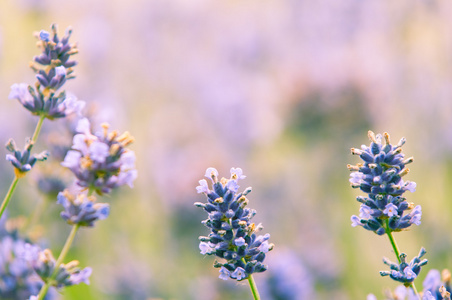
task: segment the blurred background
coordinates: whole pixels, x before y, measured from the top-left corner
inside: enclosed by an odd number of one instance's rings
[[[365,299],[370,292],[382,298],[384,288],[394,289],[397,284],[377,272],[387,269],[382,260],[383,255],[395,261],[388,238],[351,226],[350,215],[358,214],[359,204],[354,198],[362,193],[349,187],[347,163],[358,163],[359,158],[350,155],[349,148],[368,144],[367,131],[390,132],[394,143],[406,136],[404,154],[416,157],[407,179],[417,182],[417,192],[407,195],[409,201],[423,206],[422,225],[394,235],[401,249],[411,260],[423,245],[427,249],[429,262],[416,282],[419,290],[428,269],[451,268],[452,184],[452,1],[376,1],[237,0],[158,0],[110,1],[0,0],[0,142],[13,137],[19,144],[31,135],[37,120],[16,101],[8,100],[10,85],[36,82],[28,64],[39,52],[33,32],[50,31],[51,23],[58,23],[61,36],[69,25],[73,28],[72,42],[78,42],[76,77],[64,86],[87,104],[85,114],[90,115],[96,129],[105,120],[121,132],[128,130],[137,139],[131,148],[136,152],[138,175],[134,189],[124,187],[105,200],[111,204],[111,216],[91,229],[80,230],[68,259],[79,259],[82,265],[94,268],[90,286],[83,284],[63,290],[61,299],[182,299],[205,300],[252,299],[247,284],[218,280],[218,270],[212,267],[214,257],[199,255],[198,236],[209,234],[201,222],[208,216],[192,204],[205,199],[194,190],[208,167],[216,167],[222,176],[228,177],[230,167],[242,167],[247,178],[241,182],[241,188],[253,186],[249,207],[258,210],[254,222],[263,224],[276,247],[267,257],[269,271],[255,276],[263,299]],[[47,203],[36,234],[42,236],[41,243],[59,253],[70,228],[59,216],[61,209],[39,184],[41,178],[50,174],[71,183],[71,175],[60,166],[58,151],[71,145],[71,137],[65,133],[70,121],[45,121],[36,149],[50,149],[53,157],[33,170],[19,185],[10,205],[9,217],[28,216],[41,203]],[[0,160],[0,188],[4,195],[14,175],[7,161]]]

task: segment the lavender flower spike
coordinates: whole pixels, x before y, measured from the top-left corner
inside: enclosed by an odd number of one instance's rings
[[[44,282],[50,282],[51,285],[59,288],[76,285],[82,282],[89,284],[89,277],[92,273],[92,269],[88,267],[84,269],[78,268],[79,262],[75,260],[68,263],[56,266],[56,261],[49,248],[39,252],[38,256],[29,261],[37,274],[41,277]],[[55,276],[51,276],[55,271]]]
[[[221,263],[216,261],[213,267],[220,268],[220,274],[219,278],[224,280],[231,278],[240,281],[248,278],[254,273],[264,272],[267,268],[263,263],[267,253],[273,249],[274,245],[267,242],[271,235],[256,235],[263,228],[260,224],[256,226],[251,220],[257,212],[246,207],[248,200],[245,196],[251,191],[251,187],[240,193],[237,192],[238,187],[237,180],[245,178],[240,168],[231,168],[231,179],[222,178],[218,181],[218,171],[213,168],[208,168],[205,175],[212,180],[212,189],[209,188],[206,180],[199,180],[200,185],[196,188],[198,192],[206,195],[207,199],[206,203],[197,202],[195,205],[204,209],[208,214],[208,218],[201,223],[210,229],[210,235],[199,237],[200,241],[200,249],[202,254],[210,255],[214,255],[227,261]]]
[[[37,82],[33,85],[29,85],[24,83],[12,85],[9,99],[16,99],[28,110],[33,114],[50,119],[63,118],[74,113],[79,113],[84,106],[84,102],[77,100],[73,95],[67,95],[64,90],[59,92],[67,80],[74,78],[72,67],[76,65],[75,61],[69,60],[71,56],[79,52],[78,51],[75,44],[69,44],[69,38],[72,31],[68,30],[65,36],[61,39],[58,37],[56,25],[52,25],[53,35],[45,31],[41,31],[37,36],[38,40],[38,46],[41,50],[42,54],[35,57],[31,67],[36,74]]]
[[[387,230],[391,232],[400,231],[409,227],[413,224],[420,225],[421,211],[420,205],[415,208],[412,203],[408,203],[402,195],[407,191],[414,192],[416,186],[415,182],[405,181],[402,179],[409,171],[406,165],[415,161],[412,157],[406,159],[401,148],[405,142],[404,137],[397,145],[392,145],[390,141],[390,137],[388,133],[374,135],[373,131],[369,131],[368,136],[371,141],[370,146],[361,145],[361,149],[353,148],[351,150],[352,154],[359,155],[363,162],[356,165],[348,165],[348,169],[353,172],[350,175],[350,183],[353,188],[358,188],[367,194],[366,197],[360,196],[356,199],[361,203],[360,213],[359,217],[354,216],[352,219],[352,226],[362,225],[365,229],[372,231],[379,235],[385,234]],[[406,211],[413,209],[410,213],[406,213]]]
[[[108,125],[103,123],[103,133],[92,134],[89,128],[91,123],[85,118],[80,120],[76,129],[78,133],[74,136],[72,150],[68,151],[62,165],[69,168],[77,178],[77,185],[95,190],[99,194],[110,193],[112,189],[126,184],[133,188],[133,182],[137,176],[137,172],[135,169],[135,153],[126,147],[134,140],[127,131],[121,135],[116,131],[108,132]]]
[[[94,226],[94,222],[98,220],[102,220],[107,218],[110,211],[109,204],[105,203],[95,203],[95,196],[87,196],[84,194],[79,194],[76,196],[71,194],[66,190],[59,193],[57,203],[63,205],[64,209],[60,216],[69,224],[73,225],[77,224],[81,226],[86,226],[90,227]]]
[[[26,144],[23,151],[18,150],[16,145],[13,139],[10,139],[6,145],[6,149],[14,154],[6,154],[6,160],[10,161],[14,167],[16,176],[19,178],[24,176],[26,172],[30,171],[34,165],[38,161],[42,161],[46,160],[49,154],[47,151],[41,152],[43,153],[31,155],[31,150],[33,146],[33,142],[31,140],[27,140]]]
[[[406,261],[406,254],[402,253],[399,257],[401,262],[402,263],[398,264],[392,262],[387,259],[384,259],[383,262],[391,268],[391,271],[380,271],[380,276],[390,276],[394,280],[401,282],[408,287],[420,273],[421,267],[427,264],[427,259],[421,260],[421,258],[427,253],[423,247],[419,254],[408,263]]]

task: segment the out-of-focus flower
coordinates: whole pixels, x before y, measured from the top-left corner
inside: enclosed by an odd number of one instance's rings
[[[260,224],[256,226],[251,220],[257,212],[251,209],[245,208],[248,203],[246,196],[252,189],[248,188],[243,192],[237,194],[238,186],[238,180],[244,178],[241,168],[231,168],[231,179],[222,178],[218,181],[218,171],[213,168],[208,168],[206,172],[205,176],[211,179],[213,185],[212,190],[209,189],[206,180],[201,180],[197,189],[198,193],[204,193],[207,197],[207,203],[196,202],[195,205],[202,208],[208,213],[209,217],[202,223],[212,231],[208,236],[200,236],[200,248],[202,254],[215,255],[220,258],[226,259],[226,263],[215,262],[214,267],[219,268],[220,273],[219,278],[225,280],[229,278],[235,279],[239,281],[248,278],[251,274],[265,271],[268,267],[263,262],[268,251],[272,250],[274,245],[268,243],[269,234],[261,235],[255,234],[263,228]]]
[[[35,251],[35,255],[32,255],[27,259],[42,280],[46,282],[50,281],[52,286],[59,288],[75,285],[82,283],[89,284],[89,278],[93,270],[89,267],[82,269],[78,268],[79,262],[75,260],[66,264],[62,264],[59,266],[55,266],[56,261],[49,249],[46,249],[42,251]],[[52,279],[52,274],[56,272],[53,277]]]
[[[38,46],[42,49],[42,54],[35,57],[31,67],[36,74],[37,83],[33,86],[24,83],[12,85],[9,99],[16,99],[28,110],[33,114],[43,116],[49,119],[62,118],[74,113],[80,114],[85,105],[84,101],[79,101],[75,96],[68,94],[64,91],[57,93],[57,91],[63,86],[67,79],[74,78],[72,67],[76,65],[75,61],[69,60],[72,55],[78,53],[78,51],[75,44],[69,44],[69,38],[72,32],[69,28],[62,40],[58,37],[56,25],[52,25],[53,37],[47,31],[41,31],[37,38],[39,39]]]
[[[27,263],[28,259],[36,255],[36,247],[29,244],[29,241],[23,239],[18,236],[17,231],[10,232],[6,231],[2,231],[2,235],[0,238],[0,298],[5,300],[26,299],[32,295],[37,294],[44,283],[37,275],[32,267]],[[55,299],[53,291],[46,296],[46,300]]]
[[[369,136],[371,143],[369,147],[362,144],[361,149],[351,148],[352,154],[359,155],[364,162],[356,165],[347,165],[351,172],[352,171],[350,180],[352,187],[359,188],[364,192],[368,194],[368,198],[360,196],[356,198],[361,204],[359,216],[352,216],[352,226],[361,226],[380,235],[385,234],[387,230],[394,231],[400,231],[414,224],[419,226],[421,217],[421,207],[407,202],[402,195],[405,191],[415,192],[416,183],[410,181],[404,182],[401,178],[410,171],[405,166],[413,161],[413,157],[405,159],[401,148],[406,141],[403,137],[397,145],[391,145],[389,134],[385,132],[384,136],[385,144],[382,144],[383,135],[376,135],[371,131],[369,131]],[[410,213],[404,214],[408,209],[413,209]],[[386,220],[388,220],[388,224],[386,227]]]
[[[27,141],[23,151],[18,150],[16,145],[13,139],[10,139],[5,146],[7,150],[14,154],[6,154],[6,160],[10,161],[14,167],[16,176],[21,177],[27,172],[30,171],[36,162],[46,160],[48,156],[48,151],[41,152],[43,153],[31,155],[31,150],[33,146],[33,142],[30,140]]]
[[[424,291],[424,297],[428,300],[441,300],[450,299],[450,293],[452,292],[451,281],[451,273],[446,269],[440,273],[437,269],[431,269],[428,273],[424,280],[423,285]]]
[[[306,300],[315,299],[314,282],[313,276],[300,259],[296,252],[288,249],[277,251],[268,258],[268,262],[272,267],[266,272],[266,276],[265,278],[260,277],[258,281],[260,294],[263,299],[297,300]]]
[[[415,257],[411,260],[409,264],[406,261],[406,254],[403,253],[399,256],[401,263],[399,264],[394,263],[385,258],[383,261],[386,265],[390,266],[391,271],[380,271],[380,276],[390,276],[394,280],[401,282],[409,286],[414,280],[418,276],[422,266],[426,265],[428,261],[425,259],[421,260],[420,258],[426,254],[425,248],[421,248],[420,253]]]
[[[120,136],[117,131],[108,132],[108,125],[103,123],[103,132],[95,135],[90,132],[90,123],[85,117],[79,121],[76,131],[79,133],[74,136],[72,150],[68,151],[62,165],[69,168],[77,178],[77,185],[95,190],[98,194],[109,193],[112,189],[126,184],[133,188],[133,182],[137,176],[137,172],[135,169],[135,153],[126,147],[134,140],[127,131]]]
[[[69,224],[73,225],[77,224],[81,226],[85,226],[92,227],[97,220],[102,220],[108,217],[110,210],[109,204],[105,203],[95,203],[96,199],[94,196],[88,196],[82,193],[77,195],[70,194],[68,190],[63,191],[58,194],[57,203],[60,204],[64,207],[64,211],[61,213],[61,217]]]

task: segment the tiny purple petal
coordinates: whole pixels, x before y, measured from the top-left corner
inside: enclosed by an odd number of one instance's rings
[[[235,239],[234,242],[235,245],[240,247],[241,246],[245,245],[245,239],[242,237]]]
[[[360,209],[360,213],[359,217],[361,218],[368,219],[372,216],[370,214],[372,210],[369,206],[368,206],[364,204],[361,204]]]
[[[90,123],[88,119],[87,118],[83,118],[79,120],[77,125],[76,128],[76,132],[85,134],[86,135],[91,135],[90,128]]]
[[[233,179],[237,179],[235,180],[242,179],[246,178],[247,177],[243,175],[243,172],[241,168],[231,168],[230,171],[232,180]]]
[[[48,42],[50,37],[50,33],[44,30],[41,30],[39,34],[40,41],[41,40],[47,42]]]
[[[408,280],[415,279],[417,276],[410,267],[406,267],[403,272],[404,272],[405,276]]]
[[[411,181],[407,181],[404,185],[404,188],[409,191],[413,193],[415,192],[416,188],[416,183]]]
[[[200,185],[196,187],[197,193],[207,193],[205,194],[209,193],[209,190],[207,181],[204,179],[200,180],[199,183]]]
[[[269,241],[265,241],[258,247],[259,251],[266,253],[270,250],[271,246],[268,242]]]
[[[358,216],[354,215],[351,218],[352,223],[351,226],[354,227],[358,226],[362,226],[364,225],[360,222],[361,220]]]
[[[239,187],[236,181],[234,180],[229,180],[226,185],[227,188],[231,191],[235,193],[236,193]]]
[[[365,175],[363,173],[359,172],[352,172],[350,175],[351,178],[349,179],[350,183],[359,185],[360,184],[361,184],[363,180]]]
[[[232,277],[240,281],[241,280],[245,278],[246,278],[246,273],[244,269],[240,267],[237,267],[233,273],[231,274],[231,278]]]
[[[70,279],[71,283],[75,285],[80,283],[83,282],[88,285],[90,284],[89,279],[89,278],[92,273],[92,268],[88,267],[85,268],[77,273],[72,274],[70,277]]]
[[[62,161],[61,165],[66,167],[71,168],[79,166],[80,162],[81,156],[80,152],[71,150],[69,151],[68,151],[65,157],[63,163]]]
[[[204,242],[200,242],[199,247],[199,248],[201,251],[200,253],[204,255],[206,254],[210,254],[216,250],[210,246],[209,243]]]
[[[223,280],[228,280],[226,279],[230,278],[230,274],[231,275],[229,270],[228,270],[224,267],[222,266],[219,271],[220,273],[220,274],[219,278]]]
[[[93,141],[89,147],[90,157],[93,161],[101,163],[104,163],[106,159],[109,155],[109,146],[106,144],[102,142],[98,141]]]
[[[390,217],[394,216],[398,216],[397,207],[392,203],[388,203],[383,211],[383,213]]]
[[[66,68],[63,66],[59,66],[55,68],[55,74],[58,76],[65,76],[67,75]]]
[[[218,172],[215,168],[210,167],[206,169],[205,177],[206,177],[211,179],[214,174],[216,178],[217,176],[218,178],[219,173]]]

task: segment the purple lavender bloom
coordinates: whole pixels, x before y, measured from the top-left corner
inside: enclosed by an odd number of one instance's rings
[[[271,266],[266,277],[257,278],[262,299],[300,300],[307,300],[318,299],[315,294],[313,272],[307,268],[296,252],[296,251],[288,249],[278,249],[278,251],[268,258]]]
[[[441,272],[435,269],[431,269],[428,273],[424,280],[423,285],[424,298],[428,300],[437,300],[450,299],[450,293],[452,292],[451,279],[451,273],[446,269]]]
[[[215,251],[215,249],[213,244],[204,242],[200,242],[199,247],[199,248],[201,251],[200,253],[204,255],[206,254],[210,254]]]
[[[75,260],[70,262],[66,264],[62,264],[59,266],[55,266],[56,261],[50,249],[46,249],[39,252],[38,256],[30,260],[29,262],[35,271],[43,281],[47,282],[51,278],[53,273],[56,272],[55,279],[51,281],[51,285],[59,289],[65,287],[69,286],[76,285],[82,282],[89,284],[89,279],[88,279],[92,272],[91,268],[80,269],[78,266],[79,262]]]
[[[220,274],[219,278],[223,280],[226,280],[231,277],[231,275],[230,271],[223,266],[219,269]]]
[[[392,203],[388,203],[383,211],[383,213],[389,217],[396,216],[398,215],[397,210],[399,208]]]
[[[8,98],[11,99],[17,99],[25,108],[29,109],[29,110],[34,108],[34,99],[30,93],[29,91],[30,87],[32,89],[28,84],[24,83],[19,83],[21,84],[14,84],[11,86],[11,90],[9,95]]]
[[[105,203],[95,203],[95,196],[87,196],[84,194],[79,194],[76,196],[71,194],[66,190],[59,193],[57,203],[62,205],[64,208],[64,212],[61,212],[61,216],[67,223],[72,225],[77,224],[81,226],[85,226],[92,227],[97,220],[102,220],[107,218],[110,211],[109,204]]]
[[[72,33],[72,29],[70,28],[67,29],[65,34],[61,39],[58,35],[57,25],[53,23],[52,28],[53,37],[49,32],[42,30],[39,34],[38,38],[42,43],[38,46],[42,49],[42,54],[38,56],[34,57],[34,61],[44,66],[49,66],[54,65],[59,66],[63,66],[66,68],[70,68],[75,66],[78,62],[70,60],[71,56],[78,53],[78,50],[76,44],[70,44],[69,40]]]
[[[361,219],[357,216],[356,215],[352,215],[351,219],[352,223],[351,225],[353,226],[351,227],[362,226],[364,225],[361,223]]]
[[[207,182],[205,179],[203,179],[199,181],[199,183],[200,185],[196,187],[197,192],[199,193],[203,193],[208,194],[209,192],[209,190]]]
[[[224,263],[215,262],[214,267],[220,268],[220,279],[232,278],[240,281],[247,278],[254,273],[264,272],[267,268],[263,263],[267,253],[273,249],[274,245],[268,242],[270,234],[256,235],[263,228],[260,224],[256,226],[251,220],[256,213],[256,211],[245,207],[248,203],[247,194],[251,192],[251,188],[247,188],[244,192],[238,193],[238,187],[237,180],[245,178],[240,168],[231,168],[231,179],[222,178],[218,181],[218,171],[213,168],[208,168],[206,172],[205,176],[212,179],[213,185],[211,190],[209,188],[206,180],[199,180],[200,185],[196,188],[198,193],[204,193],[207,198],[207,203],[196,202],[195,205],[204,209],[208,214],[208,219],[204,220],[202,223],[211,230],[209,236],[200,236],[200,249],[202,254],[213,255],[226,260]]]
[[[24,176],[26,172],[30,171],[34,165],[38,161],[42,161],[46,160],[49,155],[47,151],[42,152],[38,154],[31,155],[31,150],[33,146],[33,142],[30,140],[28,140],[25,146],[23,151],[18,150],[16,145],[13,139],[10,139],[6,145],[7,150],[14,154],[6,154],[6,160],[10,161],[14,168],[16,176],[20,178]]]
[[[248,277],[248,276],[245,271],[242,267],[237,267],[234,272],[230,275],[231,277],[232,278],[237,279],[239,281]]]
[[[402,180],[402,176],[406,175],[409,171],[406,165],[413,162],[413,158],[405,159],[401,148],[406,141],[403,137],[396,146],[391,144],[389,134],[385,132],[383,136],[379,134],[375,135],[371,130],[368,135],[371,142],[370,146],[361,145],[361,149],[352,148],[351,151],[353,155],[359,155],[364,162],[356,165],[348,165],[349,170],[352,171],[350,181],[352,187],[359,188],[367,194],[366,197],[360,196],[356,199],[361,202],[360,213],[360,218],[356,217],[352,217],[352,226],[361,225],[366,229],[374,232],[379,235],[385,234],[388,230],[392,232],[396,231],[400,231],[414,224],[419,226],[421,213],[420,207],[416,207],[411,213],[406,213],[407,210],[413,209],[413,205],[408,203],[402,195],[407,191],[414,192],[416,187],[416,183]]]
[[[53,37],[46,31],[41,31],[38,36],[39,41],[38,44],[42,51],[41,55],[34,58],[34,62],[31,67],[36,74],[37,83],[33,86],[25,84],[14,84],[9,95],[9,99],[16,99],[28,110],[33,114],[43,116],[49,119],[62,118],[74,113],[79,113],[84,106],[84,101],[78,101],[73,95],[66,95],[66,91],[57,92],[65,83],[69,79],[74,78],[72,67],[76,65],[76,61],[69,61],[70,56],[78,52],[75,44],[69,44],[68,41],[71,34],[71,30],[60,40],[57,34],[56,25],[52,25]]]
[[[76,130],[79,133],[74,136],[72,150],[68,151],[62,165],[69,168],[77,178],[77,184],[82,187],[93,189],[99,194],[110,193],[112,189],[124,185],[128,185],[133,188],[133,182],[137,176],[137,172],[135,169],[135,153],[126,147],[134,141],[128,132],[120,135],[115,131],[108,133],[108,124],[103,124],[103,132],[95,135],[90,132],[90,123],[85,117],[79,121]]]
[[[399,264],[394,263],[385,258],[384,257],[383,262],[391,268],[391,271],[380,271],[380,276],[390,276],[394,280],[401,282],[405,284],[409,284],[414,281],[414,279],[418,276],[422,266],[426,265],[428,261],[426,259],[420,260],[426,253],[425,249],[422,247],[418,255],[419,256],[414,257],[408,264],[406,261],[406,254],[404,253],[400,254],[399,258],[400,258],[401,263]]]
[[[17,232],[12,232],[2,231],[0,239],[0,298],[5,300],[26,299],[32,295],[36,295],[44,284],[40,277],[36,274],[34,270],[28,263],[29,259],[37,257],[39,251],[39,247],[29,244],[29,241],[23,239],[18,236]],[[53,291],[44,298],[47,300],[55,299],[55,295]]]

